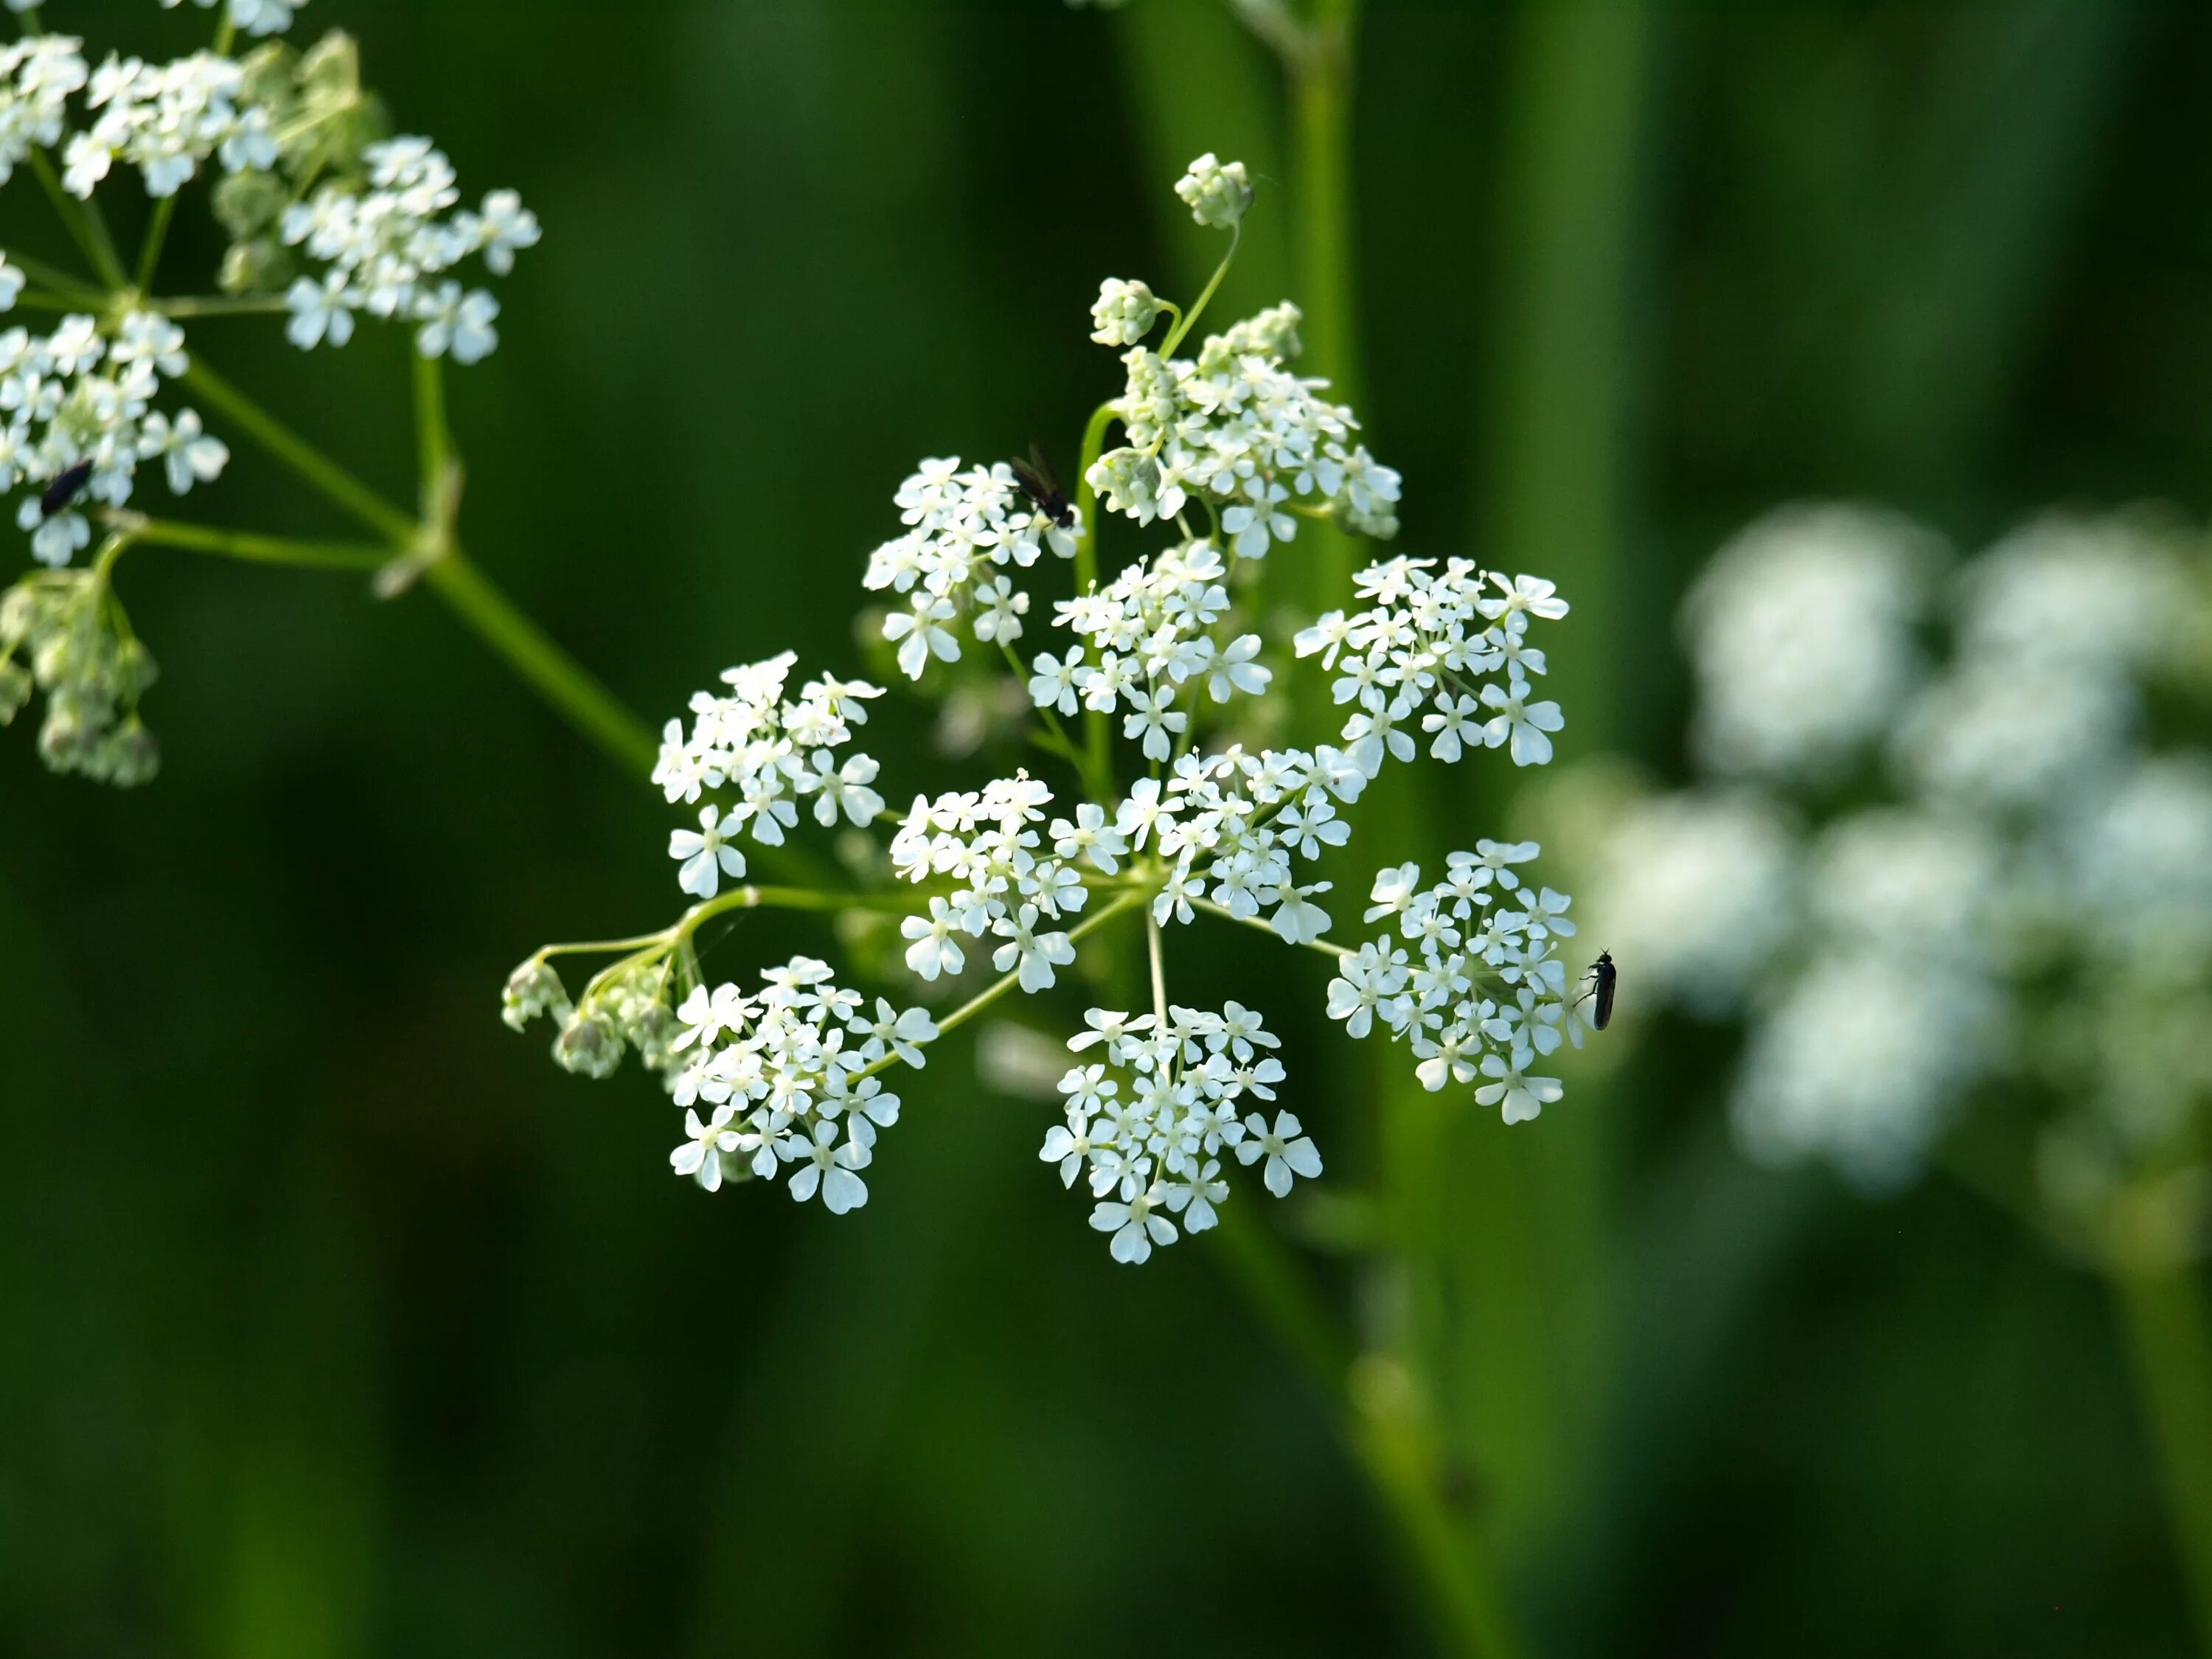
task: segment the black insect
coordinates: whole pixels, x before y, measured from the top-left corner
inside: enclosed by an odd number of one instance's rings
[[[1592,1020],[1593,1028],[1601,1031],[1607,1028],[1612,1016],[1617,982],[1617,970],[1608,951],[1602,951],[1586,977],[1591,981],[1591,989],[1583,994],[1595,997],[1595,1002]]]
[[[1017,458],[1011,464],[1020,488],[1037,508],[1061,529],[1072,525],[1074,515],[1071,502],[1060,487],[1050,465],[1038,445],[1032,443],[1027,462]]]
[[[41,496],[40,503],[42,518],[51,518],[66,508],[87,483],[93,470],[92,460],[80,462],[58,475],[49,483]]]

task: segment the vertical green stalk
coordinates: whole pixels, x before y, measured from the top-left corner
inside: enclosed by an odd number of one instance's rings
[[[1297,50],[1285,52],[1295,170],[1293,209],[1306,371],[1328,379],[1334,400],[1361,410],[1364,388],[1358,339],[1352,194],[1352,117],[1356,35],[1361,0],[1316,0]],[[1315,521],[1300,532],[1307,607],[1316,613],[1349,604],[1358,550],[1355,539],[1333,524]]]
[[[1082,526],[1074,556],[1074,576],[1078,594],[1088,592],[1097,585],[1099,574],[1097,544],[1099,511],[1096,492],[1089,480],[1089,472],[1103,452],[1106,432],[1117,416],[1111,402],[1101,404],[1090,417],[1083,437],[1077,466],[1077,489],[1073,502]],[[1105,711],[1086,708],[1084,715],[1085,781],[1101,803],[1111,799],[1110,717]]]
[[[2212,1655],[2212,1328],[2209,1328],[2201,1285],[2185,1263],[2119,1264],[2108,1276],[2121,1318],[2153,1451],[2157,1460],[2176,1547],[2203,1650]]]
[[[1509,35],[1504,80],[1498,297],[1488,324],[1492,374],[1485,389],[1474,551],[1490,568],[1539,572],[1558,581],[1575,608],[1551,648],[1547,691],[1566,711],[1565,752],[1589,752],[1618,740],[1632,651],[1623,593],[1630,580],[1625,502],[1632,462],[1628,426],[1638,362],[1631,331],[1640,206],[1639,167],[1650,125],[1654,11],[1647,0],[1562,0],[1522,7]],[[1605,1189],[1612,1101],[1586,1078],[1537,1124],[1513,1128],[1443,1112],[1401,1077],[1393,1085],[1389,1163],[1405,1235],[1425,1243],[1425,1257],[1409,1264],[1408,1305],[1416,1348],[1437,1385],[1440,1426],[1474,1462],[1489,1498],[1490,1534],[1509,1568],[1534,1558],[1569,1518],[1573,1493],[1585,1488],[1601,1424],[1609,1339]],[[1500,766],[1479,775],[1469,816],[1498,834],[1515,779]]]

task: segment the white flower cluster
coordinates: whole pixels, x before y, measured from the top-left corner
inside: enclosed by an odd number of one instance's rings
[[[19,504],[17,524],[32,533],[33,556],[48,566],[64,566],[90,541],[90,522],[70,504],[79,496],[118,507],[131,500],[140,462],[160,460],[170,490],[179,495],[219,475],[229,458],[226,446],[204,432],[198,415],[187,408],[173,416],[151,408],[165,379],[181,375],[188,365],[181,328],[162,317],[137,311],[124,316],[109,337],[91,315],[67,315],[50,335],[38,335],[19,326],[0,334],[0,493],[28,484],[35,489]]]
[[[1416,1075],[1427,1091],[1475,1082],[1478,1104],[1500,1106],[1506,1124],[1533,1119],[1563,1094],[1558,1079],[1528,1074],[1538,1056],[1554,1053],[1565,1039],[1580,1047],[1582,1030],[1558,945],[1577,931],[1565,915],[1571,900],[1550,888],[1526,889],[1513,867],[1540,854],[1535,842],[1501,843],[1486,840],[1448,856],[1446,880],[1424,890],[1414,863],[1381,871],[1374,880],[1366,922],[1394,918],[1401,945],[1386,934],[1345,957],[1328,988],[1328,1012],[1355,1037],[1367,1036],[1378,1021],[1397,1039],[1407,1040],[1417,1060]]]
[[[1000,974],[1017,974],[1023,991],[1035,993],[1055,984],[1055,969],[1074,961],[1074,947],[1067,933],[1048,925],[1083,908],[1088,895],[1071,851],[1040,857],[1042,836],[1037,829],[1053,797],[1046,786],[1025,774],[994,781],[982,790],[917,798],[890,846],[892,867],[902,878],[918,884],[937,878],[954,884],[951,894],[930,897],[928,913],[903,921],[907,965],[926,981],[963,971],[966,959],[958,938],[994,935],[1006,941],[994,951],[993,963]],[[1113,873],[1120,839],[1103,826],[1103,813],[1088,807],[1090,830],[1079,845],[1092,867]],[[1056,839],[1073,844],[1076,827],[1057,820],[1051,827]]]
[[[1091,1009],[1085,1017],[1087,1030],[1068,1042],[1079,1054],[1102,1043],[1101,1060],[1074,1066],[1060,1081],[1066,1122],[1049,1130],[1039,1158],[1057,1165],[1065,1187],[1087,1171],[1094,1229],[1111,1235],[1110,1253],[1118,1262],[1142,1263],[1157,1246],[1172,1245],[1182,1231],[1200,1233],[1218,1224],[1216,1207],[1230,1194],[1223,1167],[1231,1156],[1247,1167],[1263,1161],[1262,1182],[1278,1198],[1288,1195],[1295,1176],[1315,1179],[1323,1172],[1319,1153],[1294,1115],[1250,1110],[1240,1118],[1238,1107],[1273,1102],[1285,1069],[1267,1050],[1280,1046],[1256,1013],[1231,1000],[1218,1013],[1171,1006],[1164,1025],[1155,1017]]]
[[[52,149],[60,143],[66,124],[69,97],[85,88],[89,75],[79,39],[37,33],[0,46],[0,183],[6,183],[15,168],[38,150]]]
[[[1586,910],[1618,958],[1634,963],[1638,993],[1680,1003],[1696,1012],[1717,1018],[1740,1006],[1790,932],[1801,875],[1797,827],[1792,815],[1765,795],[1739,788],[1604,803],[1602,821],[1609,823],[1587,885]]]
[[[203,51],[161,65],[111,56],[91,77],[86,102],[95,116],[90,126],[71,135],[64,154],[64,184],[72,195],[88,200],[118,158],[140,170],[149,196],[173,197],[211,155],[231,173],[274,167],[280,153],[267,111],[244,103],[245,74],[238,62]]]
[[[721,874],[741,879],[748,866],[734,840],[749,827],[753,839],[766,845],[782,845],[785,830],[798,823],[799,801],[811,796],[813,816],[825,828],[843,818],[853,826],[866,827],[882,814],[885,803],[872,786],[879,770],[873,757],[858,751],[841,761],[836,752],[852,740],[854,726],[866,723],[866,701],[882,695],[881,689],[861,682],[842,682],[826,676],[807,683],[793,702],[782,698],[795,653],[785,653],[773,659],[727,670],[721,678],[731,690],[722,696],[702,690],[691,697],[692,723],[688,734],[680,720],[668,721],[653,779],[670,802],[698,803],[702,792],[731,789],[737,798],[732,805],[709,804],[701,809],[699,830],[672,832],[669,854],[678,861],[680,888],[702,899],[714,896]]]
[[[1410,761],[1417,750],[1407,725],[1425,705],[1431,710],[1421,720],[1433,757],[1455,763],[1466,748],[1507,746],[1516,765],[1541,765],[1553,754],[1549,734],[1561,729],[1564,719],[1555,701],[1530,702],[1529,674],[1545,673],[1545,655],[1527,642],[1528,620],[1563,618],[1569,608],[1549,580],[1524,574],[1510,579],[1455,558],[1434,574],[1434,562],[1400,557],[1370,566],[1356,578],[1357,592],[1372,603],[1356,614],[1332,611],[1297,635],[1294,646],[1301,657],[1321,653],[1324,667],[1335,670],[1334,700],[1357,705],[1342,733],[1349,751],[1370,777],[1376,775],[1386,754]],[[1502,671],[1506,683],[1477,683]]]
[[[1263,644],[1256,634],[1244,633],[1223,644],[1208,631],[1231,608],[1220,552],[1210,540],[1188,543],[1129,567],[1105,587],[1058,604],[1056,621],[1089,642],[1094,658],[1086,662],[1084,646],[1073,647],[1062,659],[1046,653],[1036,658],[1029,688],[1034,703],[1072,716],[1078,703],[1103,714],[1125,705],[1124,736],[1140,741],[1146,758],[1161,763],[1192,738],[1188,714],[1176,708],[1183,686],[1205,687],[1215,703],[1226,703],[1235,694],[1259,695],[1267,688],[1273,672],[1257,660]]]
[[[1312,901],[1330,889],[1328,883],[1297,884],[1295,860],[1317,859],[1323,848],[1345,844],[1351,826],[1335,813],[1335,803],[1352,803],[1364,788],[1365,776],[1346,756],[1332,749],[1266,750],[1254,755],[1235,746],[1216,755],[1180,757],[1165,782],[1140,779],[1118,807],[1114,832],[1132,848],[1149,850],[1168,867],[1152,906],[1156,923],[1192,921],[1195,902],[1208,902],[1239,921],[1252,921],[1270,909],[1269,926],[1291,944],[1313,944],[1327,931],[1332,919]]]
[[[1208,339],[1195,362],[1171,360],[1135,343],[1169,311],[1142,283],[1110,280],[1091,311],[1095,339],[1130,347],[1127,394],[1105,407],[1129,439],[1085,473],[1109,510],[1178,521],[1174,544],[1098,579],[1085,524],[1042,468],[927,459],[896,495],[905,530],[871,555],[864,585],[904,599],[882,628],[908,678],[963,658],[960,632],[1004,653],[1044,722],[1029,735],[1081,778],[1084,797],[1066,805],[1024,769],[969,790],[916,794],[883,854],[865,836],[840,837],[839,856],[864,884],[854,893],[762,888],[714,901],[720,880],[744,873],[738,830],[779,842],[810,793],[820,823],[865,825],[882,810],[872,759],[836,760],[874,688],[819,681],[783,702],[790,654],[726,674],[732,695],[695,697],[692,728],[670,724],[654,776],[672,802],[731,785],[743,802],[671,837],[684,888],[709,902],[594,980],[575,1006],[545,963],[550,946],[509,981],[506,1017],[560,1018],[559,1062],[598,1075],[634,1047],[692,1112],[675,1165],[707,1182],[795,1167],[793,1191],[842,1208],[860,1202],[881,1110],[838,1103],[937,1031],[916,1009],[866,1020],[820,963],[795,961],[757,1008],[727,986],[668,1006],[672,982],[696,979],[689,931],[708,915],[761,903],[837,911],[862,950],[889,946],[893,912],[907,969],[931,984],[969,972],[983,955],[999,978],[944,1018],[954,1027],[1003,995],[1054,989],[1086,934],[1122,915],[1145,921],[1155,1012],[1135,1018],[1092,1008],[1072,1049],[1104,1048],[1065,1075],[1066,1117],[1042,1151],[1069,1186],[1084,1175],[1115,1259],[1130,1263],[1215,1222],[1232,1161],[1254,1167],[1277,1196],[1322,1168],[1296,1115],[1264,1110],[1284,1073],[1258,1015],[1233,1001],[1215,1013],[1168,1005],[1164,931],[1208,912],[1338,959],[1328,1009],[1362,1036],[1379,1024],[1410,1042],[1429,1088],[1458,1083],[1516,1122],[1561,1096],[1532,1066],[1579,1032],[1559,943],[1573,933],[1561,893],[1523,887],[1515,868],[1536,846],[1483,842],[1425,894],[1413,867],[1385,873],[1369,920],[1395,916],[1407,945],[1386,939],[1356,954],[1330,945],[1314,864],[1352,836],[1345,816],[1388,759],[1415,757],[1407,725],[1425,710],[1432,757],[1505,746],[1523,766],[1547,761],[1559,711],[1529,690],[1546,668],[1528,624],[1567,613],[1548,581],[1397,558],[1361,574],[1359,611],[1331,615],[1298,639],[1299,655],[1323,653],[1352,714],[1342,747],[1251,747],[1200,728],[1205,713],[1280,691],[1260,630],[1238,614],[1238,580],[1307,514],[1389,535],[1400,480],[1354,441],[1354,419],[1282,367],[1297,351],[1296,307],[1279,306]],[[1015,582],[1049,550],[1084,574],[1054,618],[1073,636],[1064,651],[1016,657],[1032,597]],[[1204,157],[1179,188],[1203,223],[1232,225],[1250,199],[1243,168]],[[1150,775],[1116,783],[1115,733]],[[1181,520],[1194,501],[1210,515],[1203,535]],[[995,672],[949,678],[958,696]],[[888,873],[903,898],[867,886]]]
[[[909,531],[875,550],[863,581],[867,589],[912,595],[907,610],[893,611],[884,623],[884,638],[898,643],[898,664],[909,678],[919,679],[932,657],[949,663],[959,659],[960,646],[949,624],[963,617],[977,642],[1006,644],[1020,636],[1030,596],[1015,588],[1006,568],[1027,568],[1047,546],[1060,557],[1072,557],[1083,527],[1071,508],[1062,524],[1030,501],[1006,463],[962,470],[958,458],[926,459],[894,497]]]
[[[1220,532],[1240,557],[1257,558],[1297,533],[1292,509],[1331,514],[1358,533],[1386,538],[1395,533],[1401,478],[1352,439],[1358,424],[1350,410],[1316,395],[1326,382],[1295,377],[1282,364],[1298,350],[1297,307],[1285,304],[1208,338],[1197,361],[1166,358],[1140,344],[1124,354],[1127,386],[1114,406],[1127,431],[1127,444],[1106,453],[1089,469],[1087,481],[1109,508],[1145,524],[1176,517],[1194,501],[1218,514]]]
[[[102,574],[83,570],[37,573],[0,595],[0,726],[10,725],[37,689],[45,690],[48,701],[37,744],[43,762],[56,772],[75,773],[121,787],[149,782],[158,768],[159,747],[137,715],[138,701],[156,675],[152,657],[131,631]]]
[[[487,289],[465,290],[459,281],[437,279],[477,253],[495,276],[510,272],[514,253],[540,240],[538,222],[512,191],[492,191],[477,211],[460,210],[457,177],[447,159],[426,139],[405,136],[368,147],[364,155],[368,187],[329,184],[283,214],[280,238],[324,264],[318,275],[296,278],[285,296],[292,314],[287,336],[304,349],[325,342],[337,347],[350,339],[357,312],[417,324],[416,348],[426,358],[450,356],[465,365],[480,361],[495,347],[498,301]]]
[[[685,1109],[685,1139],[670,1154],[672,1169],[713,1192],[726,1179],[771,1178],[788,1168],[787,1188],[797,1202],[818,1197],[830,1213],[842,1214],[866,1204],[868,1190],[859,1172],[870,1164],[879,1130],[896,1123],[900,1103],[875,1074],[893,1060],[920,1068],[927,1063],[921,1048],[938,1036],[937,1026],[921,1008],[897,1010],[879,998],[872,1013],[860,994],[837,986],[827,963],[797,956],[781,966],[763,969],[765,991],[750,997],[732,983],[695,987],[677,1010],[670,1083],[675,1104]]]
[[[1814,505],[1781,508],[1744,531],[1718,553],[1685,599],[1680,621],[1698,685],[1692,739],[1700,762],[1722,775],[1779,780],[1825,779],[1887,724],[1921,674],[1911,627],[1923,611],[1940,543],[1897,514],[1857,506]]]
[[[1801,836],[1792,805],[1733,783],[1620,811],[1592,896],[1600,923],[1646,986],[1708,1012],[1740,1007],[1752,1026],[1732,1103],[1746,1146],[1773,1162],[1823,1156],[1857,1185],[1879,1191],[1906,1182],[1978,1087],[1997,1081],[2050,1105],[2041,1147],[2049,1196],[2109,1191],[2130,1166],[2183,1145],[2212,1097],[2212,753],[2156,739],[2158,701],[2204,678],[2212,633],[2202,548],[2142,517],[2052,515],[2024,527],[1939,583],[1937,541],[1906,522],[1861,508],[1812,507],[1779,512],[1732,543],[1690,596],[1686,631],[1698,656],[1699,754],[1715,771],[1826,790],[1855,778],[1853,799],[1886,782],[1888,800],[1849,807]],[[1940,666],[1923,663],[1914,623],[1947,592],[1951,650]]]
[[[278,33],[289,27],[296,11],[306,0],[221,0],[227,5],[228,19],[238,27],[254,36]],[[203,10],[213,8],[219,0],[193,0]],[[173,9],[180,0],[161,0],[165,9]],[[16,9],[28,9],[27,2]]]

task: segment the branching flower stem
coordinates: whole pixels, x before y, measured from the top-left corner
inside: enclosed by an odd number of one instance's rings
[[[550,639],[471,562],[448,527],[443,550],[422,570],[423,583],[501,659],[571,725],[633,776],[650,770],[659,747],[650,728]],[[421,551],[427,528],[301,438],[196,357],[182,379],[198,396],[340,509],[389,540],[380,563]],[[443,465],[450,453],[450,439],[443,434],[442,399],[436,404],[439,436],[419,440],[422,455]],[[208,544],[198,550],[218,552],[230,550]]]

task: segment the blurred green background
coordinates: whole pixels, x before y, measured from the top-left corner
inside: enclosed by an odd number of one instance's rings
[[[656,926],[677,908],[658,795],[585,749],[422,596],[377,606],[356,584],[144,551],[124,560],[119,586],[165,673],[146,707],[168,757],[155,787],[123,797],[44,773],[21,729],[0,740],[0,1652],[30,1655],[1379,1654],[1430,1650],[1391,1542],[1320,1407],[1199,1248],[1120,1268],[1034,1154],[1051,1109],[979,1091],[960,1045],[917,1079],[860,1213],[840,1222],[755,1188],[709,1199],[666,1174],[673,1116],[646,1079],[572,1079],[495,1019],[505,971],[537,943]],[[1820,494],[1893,501],[1969,544],[2048,501],[2164,499],[2203,514],[2212,459],[2212,16],[2183,5],[1430,5],[1370,0],[1359,38],[1355,186],[1361,404],[1376,453],[1407,475],[1403,545],[1555,574],[1581,609],[1555,648],[1575,755],[1608,746],[1680,769],[1673,599],[1722,536],[1779,499]],[[1101,275],[1189,293],[1206,256],[1164,187],[1199,149],[1245,155],[1263,188],[1228,306],[1303,296],[1276,66],[1208,0],[1139,0],[1114,16],[1021,2],[313,0],[298,30],[352,29],[401,129],[434,134],[471,188],[519,187],[547,232],[501,291],[503,348],[451,382],[471,550],[559,638],[656,721],[724,665],[781,650],[849,671],[860,569],[915,457],[1072,450],[1117,366],[1083,336]],[[1370,1333],[1424,1320],[1456,1503],[1486,1527],[1534,1648],[1555,1655],[2172,1655],[2190,1644],[2180,1584],[2102,1293],[1967,1195],[1938,1183],[1879,1206],[1742,1165],[1721,1126],[1719,1039],[1668,1028],[1611,1081],[1511,1134],[1464,1101],[1420,1141],[1437,1270],[1413,1286],[1325,1265]],[[403,500],[411,475],[404,342],[390,330],[304,358],[263,320],[197,324],[207,360]],[[295,534],[346,529],[239,441],[195,517]],[[1364,1096],[1308,1086],[1297,1100],[1346,1180],[1392,1170]],[[201,37],[198,14],[52,0],[51,25],[149,52]],[[933,778],[913,704],[886,713],[893,799]],[[1461,844],[1508,810],[1490,776],[1427,804]],[[185,212],[164,287],[204,291],[218,243]],[[823,938],[766,921],[724,957],[729,972]],[[33,189],[0,199],[7,234],[53,245]],[[1295,1044],[1311,1079],[1334,1033]],[[1277,1029],[1318,1023],[1283,994]]]

